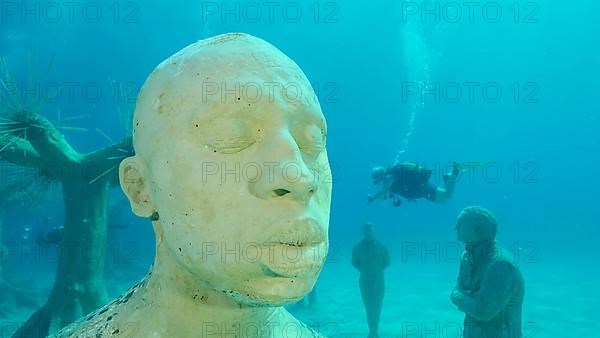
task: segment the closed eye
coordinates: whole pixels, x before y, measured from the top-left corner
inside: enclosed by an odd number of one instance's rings
[[[323,144],[321,143],[311,143],[309,144],[299,145],[299,149],[303,152],[311,156],[316,156],[320,154],[325,148]]]
[[[238,137],[239,138],[233,138],[226,140],[216,140],[206,145],[206,146],[214,150],[212,151],[224,154],[232,154],[237,153],[247,148],[257,142],[254,140]]]
[[[301,151],[302,152],[315,159],[325,148],[325,142],[326,142],[324,129],[319,128],[311,128],[305,140],[301,141],[298,146]]]

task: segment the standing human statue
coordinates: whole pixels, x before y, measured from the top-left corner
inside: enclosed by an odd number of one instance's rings
[[[461,259],[457,283],[451,294],[451,300],[461,312],[465,313],[463,336],[467,338],[522,338],[522,306],[524,298],[524,282],[520,271],[514,261],[496,241],[497,223],[493,213],[481,207],[473,206],[464,209],[458,217],[456,227],[457,239],[465,244],[465,251]]]
[[[374,231],[374,225],[371,223],[366,223],[363,227],[363,232],[364,238],[353,248],[352,259],[352,266],[360,272],[359,283],[362,298],[365,309],[369,331],[368,338],[377,338],[380,317],[385,288],[384,271],[390,264],[390,258],[388,250],[380,241],[375,238]]]

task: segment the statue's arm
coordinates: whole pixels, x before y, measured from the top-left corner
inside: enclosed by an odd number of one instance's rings
[[[470,262],[468,261],[466,251],[462,256],[459,267],[459,271],[457,280],[455,285],[451,293],[451,302],[458,307],[459,305],[458,303],[462,301],[463,297],[468,293],[466,285],[470,276]]]
[[[383,247],[384,251],[383,258],[383,265],[384,269],[388,267],[390,264],[390,259],[389,250],[385,247]]]
[[[360,271],[361,270],[360,263],[359,255],[358,250],[358,246],[355,246],[352,253],[352,264],[354,268]]]
[[[471,264],[467,257],[467,253],[465,252],[462,257],[460,262],[458,278],[457,277],[457,282],[455,288],[455,290],[459,290],[463,291],[467,290],[466,285],[468,285],[468,280],[470,279],[471,271]]]
[[[496,262],[491,265],[486,272],[481,281],[480,288],[477,292],[469,293],[458,290],[456,295],[453,294],[453,303],[464,313],[480,321],[489,321],[501,312],[507,305],[510,299],[514,278],[514,267],[508,262]]]

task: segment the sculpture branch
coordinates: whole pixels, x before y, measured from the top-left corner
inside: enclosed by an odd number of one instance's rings
[[[82,157],[78,152],[74,150],[59,131],[43,116],[36,113],[25,111],[21,111],[11,114],[11,119],[13,122],[13,135],[22,139],[30,143],[32,148],[43,158],[47,161],[51,161],[61,163],[78,163]]]
[[[84,158],[82,162],[85,165],[90,166],[94,166],[101,169],[99,174],[94,177],[91,177],[90,183],[91,183],[104,178],[108,180],[110,187],[119,185],[118,171],[118,167],[121,161],[125,158],[134,155],[133,146],[131,141],[131,137],[126,137],[118,144],[113,145],[88,154]]]
[[[41,158],[38,152],[32,147],[30,143],[21,138],[10,135],[0,135],[0,158],[6,161],[23,167],[40,168],[42,164]]]

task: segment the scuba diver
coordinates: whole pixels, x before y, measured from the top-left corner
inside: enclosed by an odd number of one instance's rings
[[[411,162],[394,163],[391,167],[386,168],[377,166],[372,169],[372,178],[375,185],[381,184],[382,186],[379,192],[375,195],[370,195],[367,200],[370,203],[383,197],[384,199],[391,198],[394,206],[399,207],[402,202],[400,197],[403,197],[409,201],[414,201],[420,198],[425,198],[431,201],[439,203],[444,203],[451,199],[457,177],[460,173],[460,168],[457,162],[453,163],[451,172],[443,174],[444,186],[437,186],[431,183],[430,180],[433,170],[426,169],[425,167]]]

